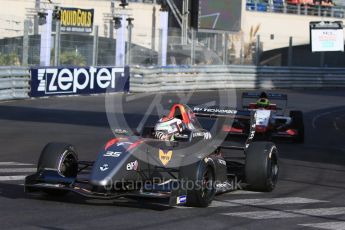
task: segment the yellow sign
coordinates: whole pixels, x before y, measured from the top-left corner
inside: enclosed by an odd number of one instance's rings
[[[92,31],[94,14],[94,10],[92,9],[67,8],[61,8],[60,12],[61,26],[61,31],[64,32],[78,32],[91,33]]]
[[[170,161],[172,159],[173,151],[164,152],[163,150],[159,150],[159,158],[163,165],[166,166]]]

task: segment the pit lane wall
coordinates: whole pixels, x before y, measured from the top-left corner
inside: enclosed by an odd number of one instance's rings
[[[334,88],[345,87],[345,68],[329,68],[273,67],[241,66],[204,66],[192,67],[188,66],[180,67],[152,67],[148,68],[140,67],[73,67],[55,67],[43,68],[11,67],[0,67],[0,100],[22,99],[33,97],[39,97],[69,95],[85,95],[113,92],[131,92],[135,93],[146,92],[158,92],[198,90],[247,89],[279,89],[302,88]]]

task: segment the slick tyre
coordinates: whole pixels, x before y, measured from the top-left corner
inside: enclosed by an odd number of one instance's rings
[[[211,158],[206,158],[206,159],[198,162],[192,165],[185,166],[180,169],[180,177],[182,181],[187,183],[183,185],[187,188],[187,206],[196,207],[207,207],[212,201],[216,193],[215,182],[216,179],[215,174],[215,164]]]
[[[274,189],[277,183],[279,171],[278,160],[278,154],[276,146],[270,142],[254,142],[250,144],[245,153],[246,154],[245,165],[245,178],[247,183],[250,190],[270,192]]]
[[[303,113],[300,111],[290,111],[290,116],[292,119],[291,128],[297,130],[298,134],[295,139],[295,142],[300,143],[304,143],[304,128]]]
[[[37,170],[38,172],[42,171],[46,169],[52,169],[56,170],[62,176],[76,178],[78,171],[78,158],[75,149],[72,145],[64,143],[48,143],[44,148],[41,153],[38,163]],[[69,192],[64,190],[45,189],[44,191],[49,195],[57,196],[61,196],[66,194]]]

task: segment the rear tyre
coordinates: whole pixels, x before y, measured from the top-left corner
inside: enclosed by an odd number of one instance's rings
[[[207,158],[207,163],[205,159],[192,165],[185,166],[180,169],[180,180],[186,183],[182,186],[186,186],[187,192],[187,206],[198,207],[207,207],[212,201],[216,193],[215,182],[215,168],[213,160],[211,158]],[[189,186],[194,185],[191,187]]]
[[[36,171],[40,172],[46,169],[55,169],[61,176],[65,177],[69,177],[76,178],[78,171],[78,158],[75,149],[72,145],[64,143],[48,143],[44,148],[41,153]],[[43,191],[50,195],[59,196],[65,195],[69,192],[65,190],[46,189]]]
[[[250,190],[270,192],[275,188],[278,178],[279,171],[278,160],[278,154],[276,146],[270,142],[254,142],[250,144],[245,153],[246,154],[245,165],[245,178]]]
[[[295,139],[295,142],[299,143],[303,143],[304,141],[304,128],[303,113],[300,111],[290,111],[290,116],[292,119],[291,128],[297,130],[298,133]]]

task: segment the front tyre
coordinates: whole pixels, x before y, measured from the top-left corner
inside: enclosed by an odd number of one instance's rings
[[[277,183],[279,171],[278,160],[278,152],[276,147],[273,143],[269,142],[253,142],[248,147],[245,152],[246,156],[245,163],[245,178],[250,190],[270,192],[274,189]]]
[[[64,143],[48,143],[44,148],[41,153],[38,164],[37,168],[37,172],[45,171],[43,170],[48,169],[52,169],[57,171],[61,176],[66,177],[70,177],[74,178],[77,177],[78,169],[78,158],[75,149],[72,145]],[[43,191],[50,195],[57,196],[65,195],[69,192],[65,190],[46,189]]]
[[[216,193],[215,182],[215,168],[213,160],[210,158],[206,158],[206,159],[198,162],[192,165],[185,166],[180,169],[180,179],[186,184],[182,185],[187,187],[187,206],[198,207],[207,207],[212,201]]]

